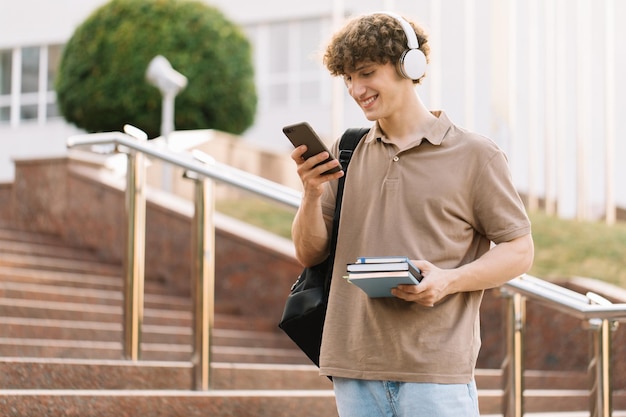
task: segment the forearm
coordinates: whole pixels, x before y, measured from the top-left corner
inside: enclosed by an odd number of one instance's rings
[[[297,171],[302,182],[304,191],[300,206],[297,212],[292,225],[292,237],[295,247],[297,260],[304,266],[316,265],[324,260],[328,254],[329,236],[323,214],[321,205],[325,184],[332,180],[336,180],[343,176],[342,170],[329,174],[324,173],[339,166],[339,161],[335,159],[325,163],[324,162],[329,156],[328,152],[322,152],[305,160],[303,155],[307,147],[303,145],[296,148],[291,155],[298,167]]]
[[[534,254],[534,249],[531,235],[526,235],[508,242],[498,244],[478,259],[470,263],[454,269],[440,269],[428,261],[414,260],[415,265],[422,270],[424,277],[419,285],[402,285],[392,292],[396,296],[405,300],[416,302],[425,306],[433,306],[450,294],[483,290],[496,287],[528,271],[532,265]]]
[[[302,201],[301,205],[295,216],[292,226],[292,237],[295,247],[297,260],[304,266],[312,266],[324,260],[328,253],[329,236],[322,212],[320,198],[308,198],[305,196]]]
[[[497,287],[514,278],[525,273],[531,268],[534,256],[534,248],[531,235],[526,235],[508,242],[504,242],[495,246],[481,257],[473,262],[460,267],[455,270],[450,285],[449,293],[463,292],[487,289]]]

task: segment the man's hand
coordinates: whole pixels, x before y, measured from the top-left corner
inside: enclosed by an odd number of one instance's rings
[[[317,197],[321,196],[323,189],[323,183],[343,177],[343,171],[339,171],[331,174],[322,175],[330,169],[340,166],[340,162],[335,159],[323,164],[316,166],[326,160],[329,156],[328,152],[322,152],[307,159],[303,159],[303,155],[307,149],[306,145],[300,145],[290,155],[297,165],[297,172],[303,185],[305,198],[307,196]]]
[[[438,268],[429,262],[425,261],[418,261],[414,260],[413,263],[421,270],[423,278],[418,285],[400,285],[396,288],[392,290],[392,294],[397,297],[406,301],[417,303],[426,307],[432,307],[438,302],[448,295],[447,288],[447,284],[449,281],[448,275],[455,273],[451,270],[445,270]]]

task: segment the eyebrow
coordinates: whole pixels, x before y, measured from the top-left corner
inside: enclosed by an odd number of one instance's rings
[[[358,72],[368,68],[374,65],[373,63],[364,63],[354,68],[354,72]]]

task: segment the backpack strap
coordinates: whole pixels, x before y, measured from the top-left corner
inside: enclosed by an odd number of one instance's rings
[[[354,150],[362,138],[369,132],[370,128],[350,128],[345,131],[340,141],[339,148],[339,159],[338,157],[345,175],[347,169]],[[343,180],[345,176],[340,179],[340,187],[343,187]],[[338,201],[342,201],[339,198]]]
[[[334,215],[333,220],[333,225],[329,249],[329,263],[328,267],[329,271],[326,277],[325,288],[327,294],[330,287],[330,281],[332,277],[332,270],[336,248],[338,231],[345,180],[347,173],[347,169],[354,150],[362,138],[369,132],[370,128],[350,128],[345,131],[341,138],[339,145],[339,158],[344,174],[338,181],[338,185]]]

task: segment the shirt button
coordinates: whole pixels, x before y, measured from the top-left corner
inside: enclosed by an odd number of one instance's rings
[[[398,156],[394,156],[393,160],[394,162],[398,162],[400,158]]]

